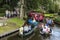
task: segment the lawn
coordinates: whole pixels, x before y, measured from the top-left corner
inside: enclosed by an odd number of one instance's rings
[[[24,20],[20,19],[16,17],[17,18],[11,18],[7,20],[7,23],[9,23],[5,26],[0,27],[0,35],[6,33],[4,32],[9,32],[18,28],[22,26],[24,22]]]
[[[24,20],[17,18],[11,18],[10,20],[9,18],[7,22],[10,23],[15,23],[16,25],[21,27],[24,22]]]

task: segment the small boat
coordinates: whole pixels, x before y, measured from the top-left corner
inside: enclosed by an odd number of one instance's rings
[[[46,32],[48,33],[41,31],[43,30],[40,30],[40,34],[45,35],[51,35],[52,33],[52,29],[50,27],[50,32]]]
[[[33,30],[31,30],[27,33],[23,33],[23,32],[20,27],[19,31],[19,34],[23,36],[24,37],[29,35],[33,33],[34,33],[34,32],[37,27],[38,26],[36,26],[31,29]]]
[[[33,29],[32,27],[32,31],[31,29],[28,33],[23,33],[23,36],[27,36],[33,33],[37,27],[36,25]]]

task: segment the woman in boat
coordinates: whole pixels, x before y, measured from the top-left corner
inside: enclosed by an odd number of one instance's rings
[[[34,17],[36,21],[39,21],[39,17],[38,14],[35,14]]]
[[[43,22],[44,18],[44,16],[41,12],[39,15],[39,22]]]

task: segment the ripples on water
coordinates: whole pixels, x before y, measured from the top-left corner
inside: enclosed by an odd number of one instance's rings
[[[52,35],[51,35],[49,40],[60,40],[60,27],[58,27],[57,25],[53,28],[52,33]]]

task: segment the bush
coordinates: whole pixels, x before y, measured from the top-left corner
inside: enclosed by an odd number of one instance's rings
[[[3,16],[1,17],[5,16],[5,10],[7,9],[3,8],[0,8],[0,17]]]
[[[56,18],[55,19],[56,22],[60,22],[60,17],[58,17]]]
[[[0,17],[1,17],[5,16],[5,13],[0,13]]]
[[[5,8],[0,8],[0,13],[5,13],[6,8],[5,10]]]

